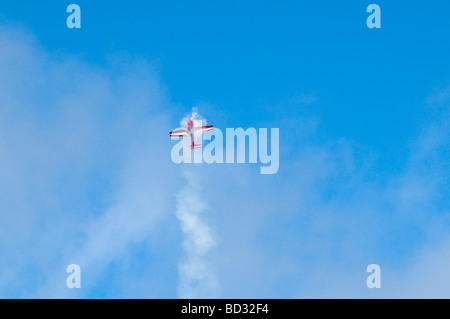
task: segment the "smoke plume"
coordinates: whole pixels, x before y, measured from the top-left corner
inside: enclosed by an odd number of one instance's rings
[[[204,220],[203,215],[208,208],[204,201],[200,197],[200,186],[199,177],[190,170],[184,170],[182,173],[184,180],[184,186],[177,195],[177,203],[176,216],[180,222],[184,236],[183,245],[184,254],[183,259],[179,266],[180,283],[178,292],[180,298],[213,298],[217,297],[219,285],[210,261],[212,251],[216,245],[214,237],[210,228]],[[200,117],[194,108],[192,115],[198,120]]]

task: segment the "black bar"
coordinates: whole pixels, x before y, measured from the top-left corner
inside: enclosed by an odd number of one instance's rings
[[[179,299],[86,299],[69,300],[41,299],[25,300],[19,299],[17,300],[1,300],[0,305],[5,312],[9,305],[16,315],[31,309],[37,313],[41,310],[47,313],[52,309],[57,309],[65,314],[101,315],[102,319],[106,314],[116,315],[127,315],[127,319],[133,314],[140,314],[139,317],[152,318],[305,318],[309,318],[327,315],[334,317],[338,314],[363,316],[368,315],[385,315],[388,308],[390,313],[394,310],[400,310],[403,316],[410,312],[415,312],[418,307],[417,300],[393,300],[389,299],[379,300],[359,299],[355,300],[345,299],[334,299],[330,300],[324,299],[195,299],[191,300]],[[443,308],[449,303],[435,300],[433,307],[439,306]],[[422,306],[429,308],[429,300]]]

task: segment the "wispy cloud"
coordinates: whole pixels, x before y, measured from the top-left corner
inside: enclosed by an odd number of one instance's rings
[[[22,31],[1,28],[0,37],[0,168],[0,257],[0,296],[33,296],[50,297],[95,295],[98,280],[111,262],[126,256],[132,246],[149,240],[160,222],[171,218],[166,213],[172,210],[173,194],[171,187],[173,168],[170,162],[170,145],[164,142],[170,126],[164,113],[160,111],[167,102],[151,64],[141,61],[124,62],[118,61],[103,70],[90,66],[75,58],[56,57],[45,52]],[[64,286],[65,268],[70,263],[79,263],[85,276],[82,291],[71,291]],[[121,281],[123,277],[116,277],[114,281]]]

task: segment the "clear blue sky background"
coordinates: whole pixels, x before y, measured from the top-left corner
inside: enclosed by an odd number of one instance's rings
[[[448,171],[450,82],[449,1],[373,1],[381,6],[381,29],[368,29],[366,7],[373,2],[355,1],[93,1],[80,0],[82,29],[66,28],[68,1],[8,1],[0,6],[4,85],[0,95],[3,109],[3,171],[17,186],[4,182],[2,196],[16,199],[2,206],[4,243],[0,250],[0,297],[66,296],[71,297],[177,297],[178,264],[182,258],[182,233],[174,215],[177,191],[185,184],[179,167],[170,162],[171,141],[167,139],[167,132],[177,127],[180,119],[194,106],[215,127],[280,127],[280,172],[274,176],[259,176],[259,165],[217,165],[194,167],[206,187],[201,196],[212,212],[206,217],[218,242],[210,262],[220,284],[218,297],[381,297],[428,296],[449,297],[450,274],[446,270],[450,264]],[[107,237],[124,231],[112,222],[129,213],[138,201],[143,212],[157,210],[161,216],[142,228],[130,226],[121,240]],[[84,258],[82,290],[67,292],[65,265],[76,262],[77,253]],[[377,262],[383,269],[383,288],[375,291],[365,287],[366,265]],[[47,229],[53,229],[48,239],[30,247]],[[96,227],[106,229],[102,241],[94,236]],[[76,248],[94,247],[96,241],[101,254]],[[138,225],[145,213],[130,216]],[[26,145],[44,145],[34,153]],[[30,161],[17,161],[27,153]],[[69,107],[82,103],[81,111]],[[20,259],[16,256],[19,248],[24,250]],[[63,141],[52,141],[56,133]],[[37,189],[28,185],[35,180]],[[27,175],[14,175],[26,170]]]

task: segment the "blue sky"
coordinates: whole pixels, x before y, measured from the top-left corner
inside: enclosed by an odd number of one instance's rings
[[[82,29],[66,28],[66,7],[72,2],[50,1],[15,1],[0,5],[0,197],[0,261],[0,297],[167,298],[180,297],[181,266],[190,250],[183,245],[189,237],[177,216],[184,187],[191,182],[190,174],[197,176],[199,185],[189,199],[206,205],[199,213],[215,243],[208,251],[207,267],[215,284],[203,288],[216,297],[294,298],[309,297],[448,297],[450,256],[448,183],[450,78],[449,5],[446,1],[375,1],[381,8],[382,29],[366,28],[368,2],[341,4],[330,1],[163,1],[120,1],[98,2],[80,0]],[[259,175],[259,164],[175,165],[170,158],[172,143],[167,134],[196,105],[201,115],[217,127],[280,127],[280,169],[276,175]],[[82,267],[82,289],[69,290],[65,285],[65,267],[74,262]],[[372,290],[365,286],[367,264],[378,263],[382,270],[382,289]]]

